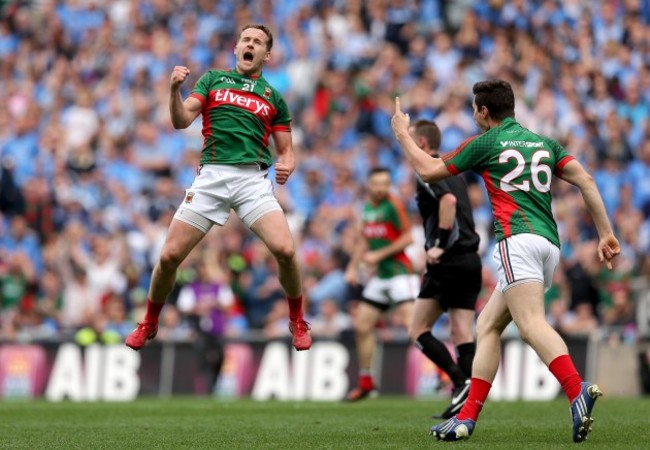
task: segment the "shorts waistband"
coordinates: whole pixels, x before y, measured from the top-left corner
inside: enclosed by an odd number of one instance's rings
[[[202,164],[199,166],[200,168],[204,167],[208,168],[212,167],[217,168],[222,170],[225,169],[247,169],[262,170],[266,170],[270,167],[265,163],[244,163],[242,164]]]

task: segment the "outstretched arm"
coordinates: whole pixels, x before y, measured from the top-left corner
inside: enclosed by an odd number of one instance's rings
[[[169,105],[172,124],[177,129],[184,129],[188,127],[200,113],[202,105],[198,99],[189,96],[184,102],[181,97],[180,88],[181,84],[185,81],[190,72],[188,68],[183,66],[175,66],[171,76]]]
[[[395,113],[392,118],[391,124],[394,134],[410,164],[418,175],[426,182],[437,182],[452,175],[448,170],[441,158],[432,158],[417,145],[408,132],[410,121],[409,116],[401,111],[399,97],[395,98]]]
[[[274,131],[273,137],[278,158],[275,166],[276,178],[276,182],[281,185],[285,184],[295,168],[295,156],[292,144],[292,136],[290,131]]]
[[[598,246],[598,255],[600,262],[605,262],[610,271],[612,267],[611,260],[620,253],[620,246],[618,241],[614,235],[604,204],[593,178],[583,167],[577,160],[572,160],[563,167],[560,178],[578,187],[581,193],[587,207],[594,221],[600,240]]]

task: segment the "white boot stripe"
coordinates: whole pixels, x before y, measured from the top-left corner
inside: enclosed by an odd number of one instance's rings
[[[583,404],[582,399],[583,398],[579,397],[576,403],[578,414],[580,418],[584,415],[584,408]]]
[[[455,424],[453,420],[451,420],[443,427],[443,431],[446,433],[450,431],[454,426]]]

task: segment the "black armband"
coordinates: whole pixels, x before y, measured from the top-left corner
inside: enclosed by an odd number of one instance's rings
[[[453,230],[438,228],[436,231],[436,238],[434,242],[434,247],[445,249],[447,248]]]

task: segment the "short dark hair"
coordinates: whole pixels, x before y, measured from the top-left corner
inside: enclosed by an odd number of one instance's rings
[[[415,132],[416,136],[425,138],[426,142],[430,149],[434,150],[438,150],[440,146],[441,140],[441,133],[439,128],[436,123],[430,120],[421,119],[416,121],[413,125]]]
[[[475,97],[474,101],[479,109],[485,106],[488,110],[492,118],[496,120],[502,120],[506,118],[515,116],[514,109],[515,105],[514,94],[511,86],[507,81],[496,79],[490,79],[475,83],[473,87],[473,93]]]
[[[241,37],[241,33],[247,29],[251,28],[258,29],[262,31],[266,34],[268,38],[267,45],[267,51],[271,51],[273,44],[273,37],[272,33],[269,28],[264,25],[260,24],[246,24],[240,31],[240,35]]]
[[[368,178],[370,178],[374,175],[381,173],[388,173],[390,176],[390,171],[388,168],[384,167],[373,167],[368,173]]]

